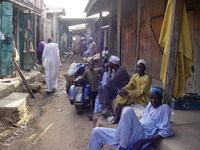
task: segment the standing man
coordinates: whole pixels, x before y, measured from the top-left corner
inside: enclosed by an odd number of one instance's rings
[[[45,45],[42,58],[43,62],[43,65],[45,69],[45,76],[47,88],[46,91],[48,93],[55,92],[57,90],[58,74],[59,68],[61,65],[60,57],[59,52],[58,44],[54,43],[52,38],[49,38],[48,40],[48,44]]]

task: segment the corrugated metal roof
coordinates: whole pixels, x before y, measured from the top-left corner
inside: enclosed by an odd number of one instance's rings
[[[27,3],[15,0],[8,0],[11,2],[15,5],[28,9],[36,12],[41,15],[41,14],[43,10],[37,7],[30,3]]]
[[[71,26],[80,24],[89,23],[96,22],[94,21],[98,20],[98,18],[61,18],[61,22],[65,24],[67,26]]]
[[[64,8],[48,8],[46,11],[46,13],[58,13],[64,16],[65,14],[66,16],[66,13]]]
[[[86,16],[90,16],[104,11],[109,11],[109,6],[111,1],[112,2],[111,0],[89,0],[89,1],[84,11],[85,13],[86,11]]]

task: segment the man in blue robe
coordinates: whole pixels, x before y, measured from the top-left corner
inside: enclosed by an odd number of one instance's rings
[[[162,88],[155,86],[151,86],[149,99],[150,101],[144,112],[141,120],[139,121],[135,113],[131,107],[126,107],[123,111],[122,116],[118,125],[117,129],[99,127],[93,128],[91,135],[88,150],[100,150],[104,144],[116,146],[116,150],[138,150],[146,148],[149,144],[160,139],[172,136],[173,134],[170,128],[170,120],[171,112],[169,106],[166,104],[162,104],[163,92]]]

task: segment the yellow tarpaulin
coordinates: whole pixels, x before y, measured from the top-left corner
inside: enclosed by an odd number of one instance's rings
[[[180,35],[179,40],[177,57],[176,62],[176,68],[175,73],[174,86],[173,97],[180,97],[185,91],[185,85],[186,81],[190,74],[190,68],[191,68],[193,64],[192,49],[190,33],[186,9],[184,4],[182,15],[181,24]],[[172,14],[173,0],[168,0],[167,8],[165,14],[163,23],[160,36],[159,43],[160,45],[164,47],[164,52],[162,60],[161,70],[160,77],[164,85],[165,85],[166,70],[167,66],[167,62],[169,47],[170,34],[171,26]]]

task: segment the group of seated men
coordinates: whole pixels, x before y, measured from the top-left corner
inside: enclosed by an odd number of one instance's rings
[[[99,101],[103,106],[101,113],[103,115],[105,115],[113,111],[112,106],[111,108],[112,102],[115,98],[116,99],[117,105],[115,112],[114,122],[118,123],[121,112],[123,106],[130,105],[134,103],[145,105],[149,104],[148,103],[148,97],[151,84],[151,77],[145,73],[146,69],[146,62],[142,59],[137,62],[137,66],[136,73],[132,76],[130,80],[129,81],[129,77],[128,73],[125,68],[124,68],[119,65],[120,59],[119,57],[112,55],[110,58],[108,63],[103,66],[105,66],[105,70],[106,76],[102,76],[102,84],[99,85],[98,75],[98,71],[94,69],[94,65],[93,61],[89,61],[88,68],[83,75],[83,76],[89,83],[91,87],[91,98],[94,104],[97,93],[99,96]]]
[[[100,150],[103,144],[113,145],[117,147],[117,150],[130,150],[128,149],[137,150],[142,149],[148,146],[152,142],[160,139],[166,137],[174,135],[170,128],[170,109],[168,105],[162,103],[163,89],[155,85],[151,87],[152,81],[150,76],[145,73],[146,69],[146,62],[142,59],[137,62],[137,67],[136,72],[129,81],[129,76],[127,72],[124,68],[119,65],[120,60],[119,57],[112,55],[109,60],[108,64],[104,65],[107,67],[107,74],[106,79],[102,78],[102,82],[104,79],[104,84],[98,85],[99,78],[98,71],[95,70],[93,61],[90,61],[88,67],[83,76],[86,80],[87,79],[91,87],[91,98],[94,102],[98,93],[100,102],[103,106],[101,113],[102,115],[106,114],[112,111],[111,103],[115,99],[117,103],[115,114],[113,121],[115,123],[119,123],[117,129],[105,128],[97,127],[93,129],[90,139],[88,150]],[[131,107],[127,107],[124,109],[120,120],[120,116],[122,109],[122,107],[130,105],[135,103],[145,105],[147,105],[142,118],[139,122],[132,108]]]

